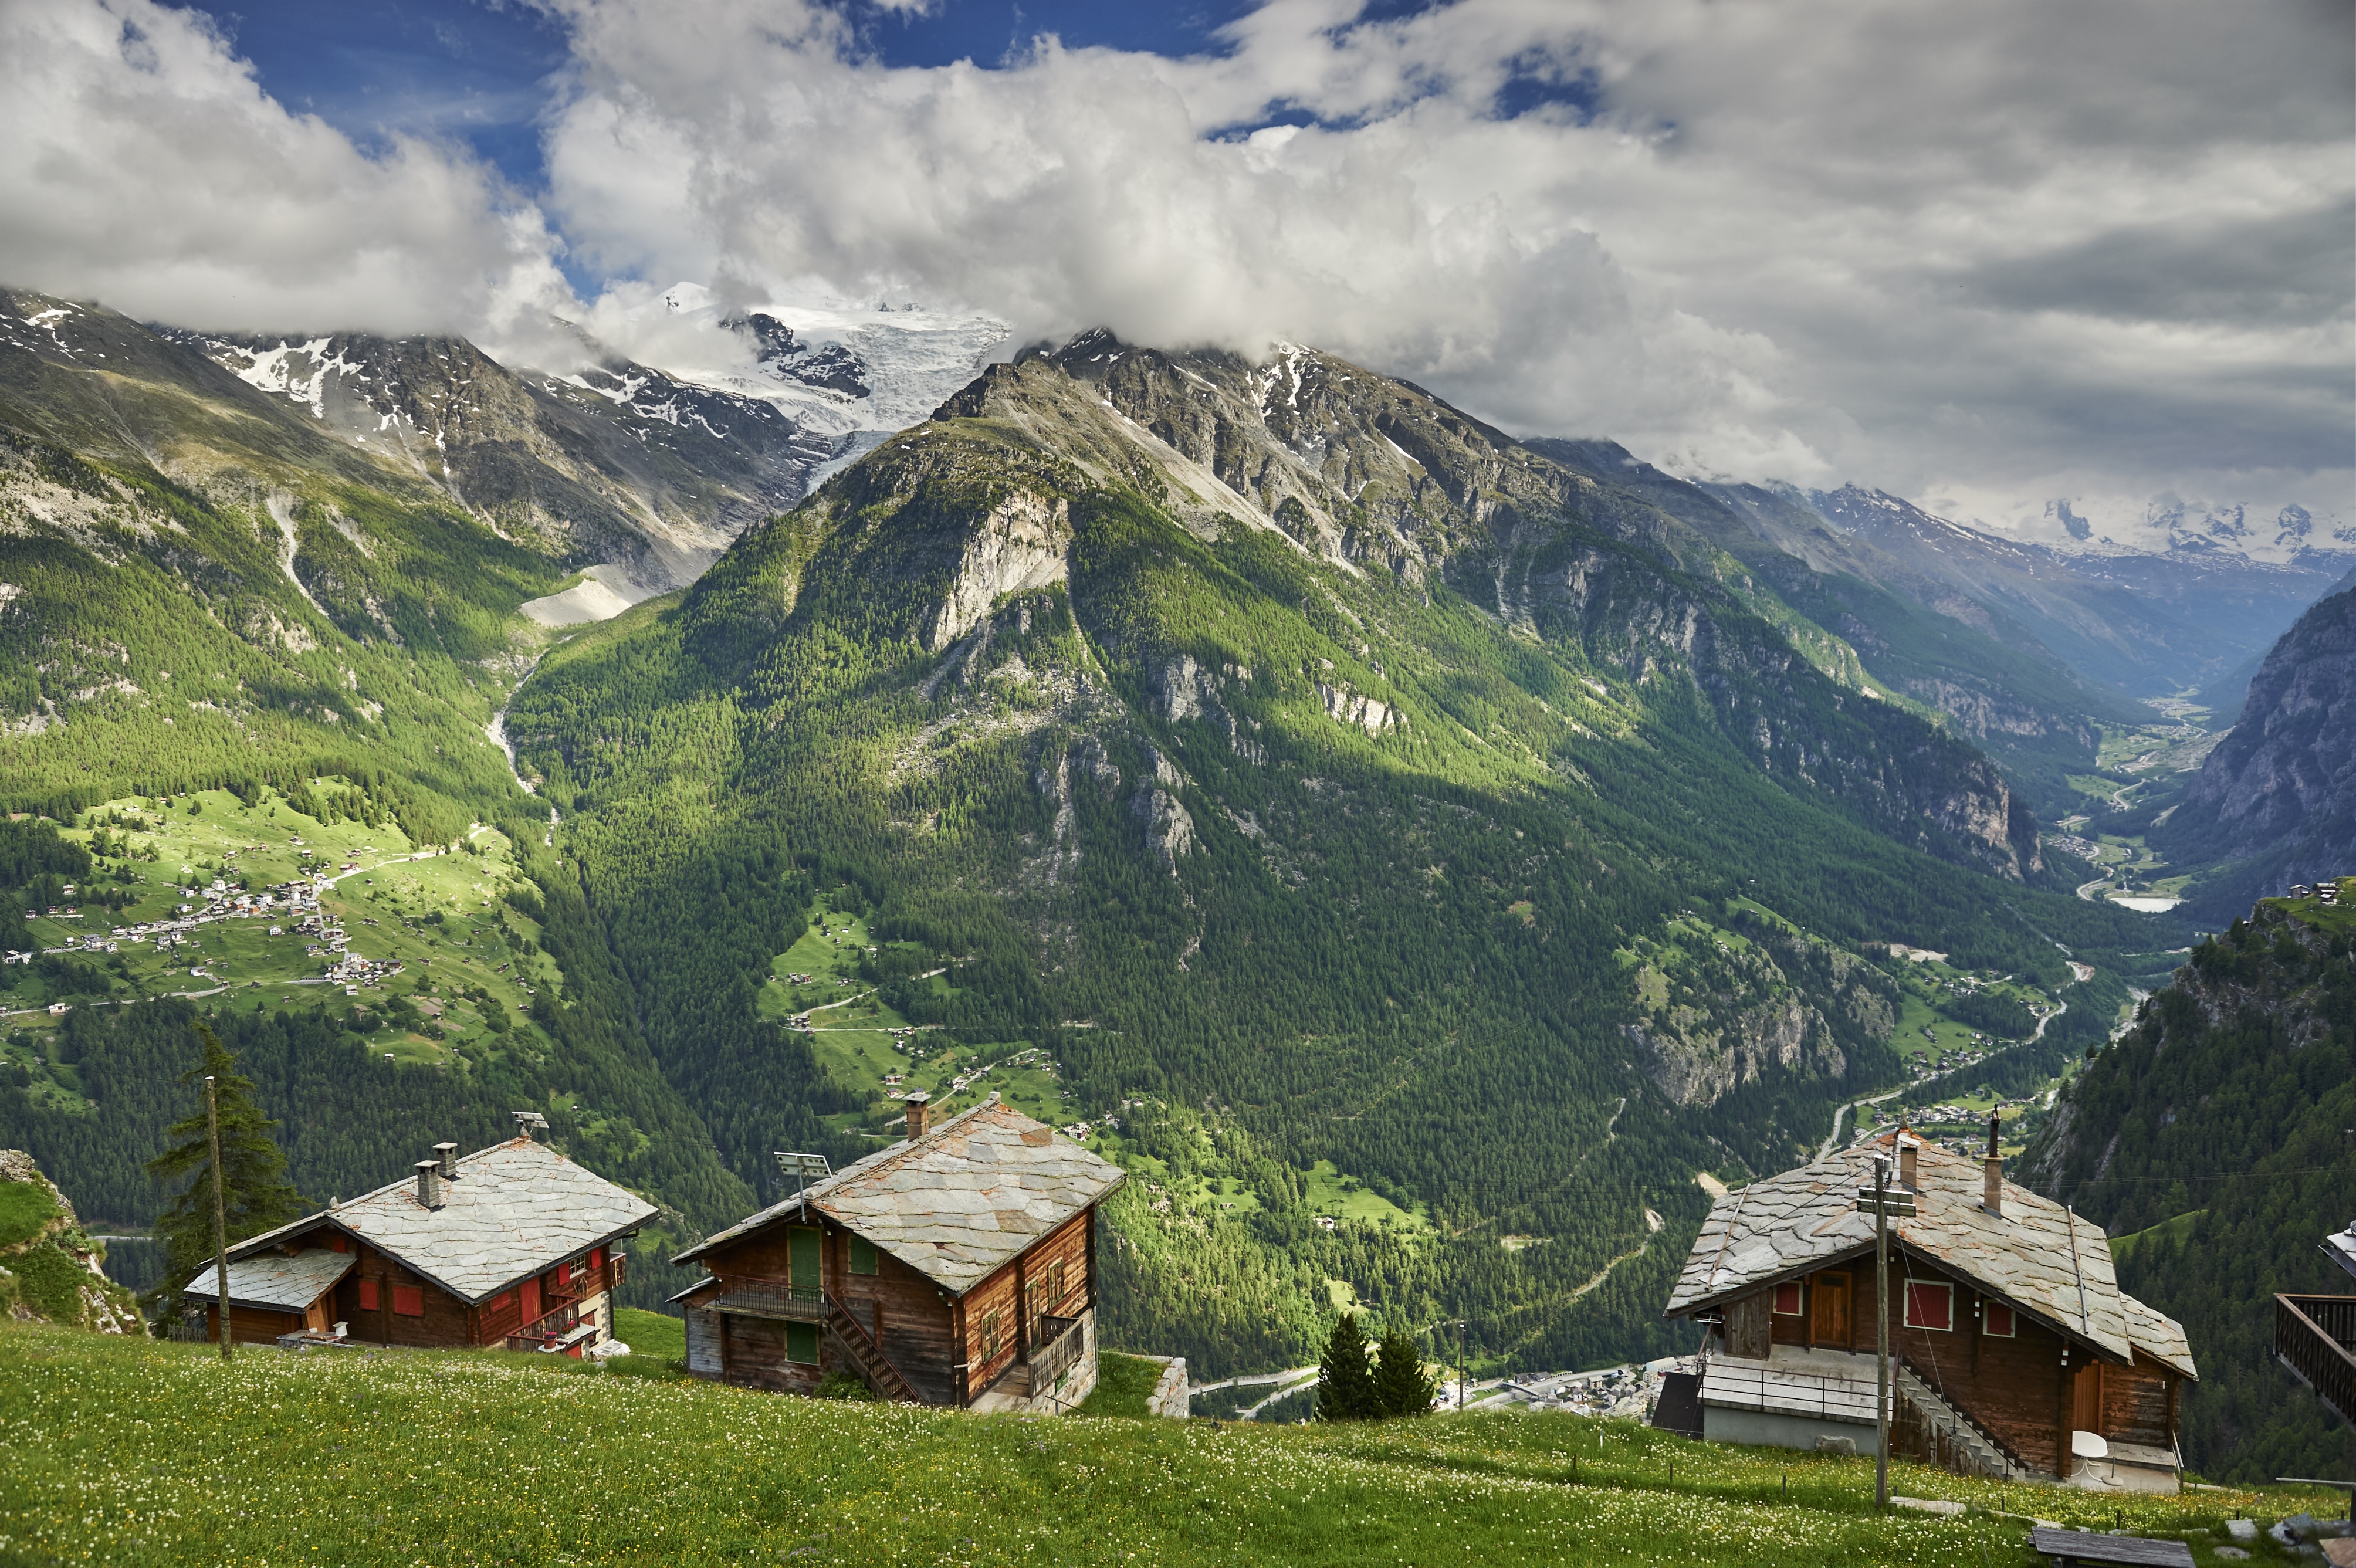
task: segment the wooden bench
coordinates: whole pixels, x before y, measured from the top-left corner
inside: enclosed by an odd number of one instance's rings
[[[2030,1543],[2032,1550],[2049,1558],[2059,1568],[2073,1568],[2082,1564],[2158,1565],[2162,1568],[2195,1568],[2195,1560],[2189,1547],[2179,1541],[2148,1540],[2041,1527],[2032,1530]]]

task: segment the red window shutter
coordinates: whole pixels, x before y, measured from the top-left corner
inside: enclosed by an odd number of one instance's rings
[[[363,1311],[376,1311],[379,1307],[379,1283],[374,1279],[364,1278],[359,1282],[359,1309]]]
[[[2009,1305],[1990,1302],[1986,1307],[1985,1332],[1993,1337],[2015,1337],[2015,1311]]]
[[[1774,1313],[1782,1315],[1799,1315],[1802,1310],[1802,1287],[1797,1282],[1782,1284],[1775,1287],[1772,1309]]]
[[[424,1311],[422,1286],[395,1284],[392,1288],[393,1311],[398,1315],[422,1317]]]
[[[571,1284],[572,1266],[569,1263],[559,1265],[557,1272],[557,1282],[560,1286],[567,1286]]]
[[[1909,1326],[1927,1329],[1946,1330],[1951,1328],[1951,1295],[1948,1287],[1942,1284],[1909,1282],[1907,1287],[1907,1304],[1906,1321]]]
[[[596,1248],[592,1251],[588,1260],[588,1267],[594,1272],[602,1269],[604,1263],[603,1248]]]
[[[488,1305],[488,1310],[495,1313],[504,1310],[512,1301],[512,1292],[501,1294],[494,1297]]]

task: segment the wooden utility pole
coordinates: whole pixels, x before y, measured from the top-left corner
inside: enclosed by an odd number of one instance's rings
[[[226,1252],[226,1200],[220,1141],[218,1121],[215,1077],[207,1074],[205,1081],[216,1225],[216,1250],[219,1337],[222,1360],[231,1360],[233,1340],[230,1319],[230,1302]]]
[[[1873,1187],[1859,1189],[1855,1208],[1876,1215],[1877,1414],[1877,1508],[1889,1507],[1888,1468],[1890,1424],[1888,1221],[1890,1215],[1912,1216],[1918,1211],[1911,1190],[1891,1190],[1889,1185],[1891,1155],[1875,1152]]]
[[[1889,1503],[1890,1392],[1888,1286],[1888,1220],[1887,1184],[1889,1162],[1878,1157],[1875,1165],[1877,1353],[1877,1508],[1887,1509]]]

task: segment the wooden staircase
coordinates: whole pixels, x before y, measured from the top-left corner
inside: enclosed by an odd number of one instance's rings
[[[865,1328],[837,1300],[830,1296],[825,1321],[830,1331],[874,1391],[884,1399],[897,1403],[924,1403],[883,1351]]]
[[[1922,1430],[1923,1446],[1929,1451],[1916,1456],[1962,1471],[2001,1480],[2054,1480],[2052,1476],[2028,1464],[2019,1453],[1958,1403],[1936,1390],[1910,1360],[1899,1355],[1892,1363],[1893,1426],[1900,1423],[1901,1408],[1908,1408]],[[1893,1431],[1893,1449],[1899,1446],[1899,1435]]]

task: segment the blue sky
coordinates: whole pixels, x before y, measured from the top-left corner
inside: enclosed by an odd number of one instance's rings
[[[540,189],[544,176],[539,119],[569,52],[562,23],[530,5],[460,0],[242,0],[237,5],[198,5],[229,35],[237,52],[254,64],[263,89],[294,111],[316,114],[365,145],[392,130],[461,140],[526,191]],[[853,5],[862,38],[886,64],[931,67],[964,59],[992,64],[1041,34],[1055,34],[1071,47],[1103,46],[1181,57],[1214,49],[1215,28],[1252,9],[1252,0],[1199,0],[1169,4],[1105,4],[1098,0],[943,0],[926,15]],[[1393,4],[1372,7],[1374,16],[1400,15],[1421,6]]]

